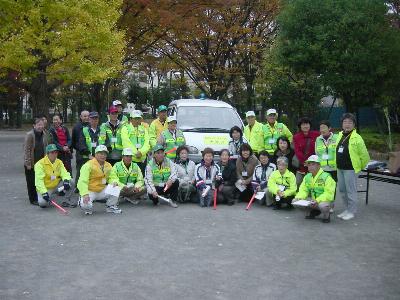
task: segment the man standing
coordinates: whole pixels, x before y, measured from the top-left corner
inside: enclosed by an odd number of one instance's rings
[[[109,195],[104,192],[106,188],[112,168],[112,166],[106,160],[108,152],[107,147],[103,145],[100,145],[95,148],[95,153],[94,158],[86,162],[81,169],[81,174],[77,185],[80,193],[79,205],[86,215],[91,215],[93,211],[93,202],[97,200],[106,200],[106,212],[118,214],[122,212],[118,207],[118,197]]]
[[[128,119],[123,113],[123,109],[122,102],[118,100],[114,100],[112,103],[113,106],[117,108],[118,112],[118,119],[122,125],[128,123]]]
[[[176,203],[178,194],[179,182],[177,179],[177,172],[176,165],[169,159],[165,157],[164,148],[162,145],[156,145],[153,150],[153,158],[148,164],[146,168],[145,177],[145,183],[146,187],[150,200],[152,200],[154,205],[158,205],[159,201],[158,196],[160,195],[166,197],[170,196],[171,200],[170,205],[175,208],[178,207]]]
[[[80,135],[78,149],[82,156],[85,160],[85,163],[88,159],[92,159],[95,153],[95,150],[98,145],[99,141],[100,130],[99,123],[99,117],[98,113],[94,111],[95,112],[90,112],[89,117],[89,126],[83,127]]]
[[[267,152],[272,156],[277,148],[277,141],[280,136],[286,136],[291,143],[293,135],[292,134],[285,124],[276,122],[278,115],[276,109],[267,109],[267,123],[265,124],[263,129],[264,133],[264,147]]]
[[[147,154],[150,149],[149,138],[149,134],[147,130],[141,123],[142,119],[140,111],[136,110],[131,113],[131,118],[129,123],[123,127],[121,131],[122,145],[124,149],[128,148],[132,149],[133,157],[133,162],[137,163],[143,174],[145,172],[146,164],[146,160]]]
[[[122,154],[122,148],[123,150],[122,143],[121,132],[123,125],[118,119],[118,109],[114,106],[109,107],[109,114],[108,118],[109,120],[100,126],[99,145],[106,145],[110,153],[108,157],[107,161],[112,165],[121,160]],[[106,144],[107,139],[108,143]]]
[[[175,116],[169,116],[167,119],[168,129],[163,131],[159,137],[157,143],[161,145],[165,148],[166,156],[170,159],[174,161],[176,157],[176,151],[178,147],[186,144],[185,138],[182,131],[177,128],[177,122]]]
[[[55,144],[51,144],[46,147],[46,156],[37,162],[34,167],[35,173],[35,184],[37,192],[38,198],[38,203],[41,208],[47,207],[50,202],[50,195],[54,193],[59,185],[60,181],[63,180],[62,184],[65,190],[70,190],[70,183],[71,175],[66,169],[63,163],[60,159],[57,159],[58,153],[58,149]]]
[[[250,111],[246,112],[246,118],[248,125],[245,126],[244,131],[244,135],[246,139],[251,147],[255,155],[258,157],[258,153],[264,149],[263,127],[262,123],[257,122],[256,119],[254,111]]]
[[[160,105],[157,110],[158,116],[158,118],[152,121],[149,128],[150,142],[150,147],[154,147],[157,143],[157,141],[159,137],[164,130],[168,129],[168,126],[166,121],[167,117],[167,107],[164,105]]]
[[[89,111],[85,110],[83,110],[80,114],[80,121],[73,127],[71,140],[71,144],[72,148],[76,150],[76,169],[75,184],[78,182],[80,173],[80,169],[84,163],[85,161],[79,151],[79,140],[83,127],[85,127],[89,125]],[[78,190],[76,187],[75,191],[77,194]]]
[[[143,176],[141,171],[137,164],[132,162],[132,158],[133,154],[131,148],[125,148],[122,153],[122,160],[116,163],[113,167],[110,176],[110,184],[118,185],[121,189],[120,195],[119,197],[124,199],[133,204],[136,204],[140,201],[138,199],[145,193]]]
[[[295,202],[300,199],[304,199],[311,198],[310,207],[306,207],[306,219],[313,219],[322,213],[322,222],[326,223],[330,223],[330,209],[334,201],[334,198],[336,186],[336,182],[332,178],[329,173],[322,171],[320,164],[320,160],[317,155],[311,155],[306,161],[309,173],[305,176],[300,186],[299,191],[296,195],[294,201]]]

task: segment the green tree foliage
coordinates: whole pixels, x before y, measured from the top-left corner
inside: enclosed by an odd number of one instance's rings
[[[298,0],[288,1],[278,18],[280,29],[278,41],[277,42],[279,63],[290,68],[295,72],[305,74],[314,73],[319,75],[324,85],[331,88],[336,94],[342,98],[348,111],[354,112],[358,106],[378,102],[388,95],[393,94],[393,90],[398,88],[398,81],[400,70],[400,40],[399,31],[393,28],[388,13],[388,7],[384,1],[376,0],[367,1],[363,0]]]
[[[34,113],[47,113],[48,109],[50,96],[56,87],[63,83],[84,82],[82,83],[102,82],[106,79],[115,75],[122,69],[122,60],[124,56],[124,33],[116,28],[116,23],[120,15],[119,9],[122,4],[122,0],[112,0],[108,1],[94,0],[81,1],[77,0],[61,1],[45,0],[31,1],[27,0],[22,1],[1,0],[0,5],[0,67],[6,75],[7,70],[16,70],[19,75],[16,79],[21,86],[31,94]]]

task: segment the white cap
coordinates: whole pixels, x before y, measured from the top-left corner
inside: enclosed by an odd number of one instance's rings
[[[113,106],[122,105],[122,102],[118,100],[115,100],[112,102]]]
[[[133,154],[133,152],[131,148],[124,148],[122,152],[122,155],[127,156],[132,156]]]
[[[246,112],[245,116],[247,117],[245,118],[250,117],[255,117],[255,112],[253,111],[248,111],[249,112]]]
[[[277,114],[277,113],[276,109],[268,109],[266,114],[268,115],[273,114]]]
[[[133,118],[142,118],[142,114],[140,110],[135,110],[131,112],[130,117]]]
[[[318,155],[312,155],[304,162],[308,163],[309,162],[313,162],[320,163],[320,159],[319,159]]]
[[[167,123],[169,123],[173,121],[175,121],[176,123],[177,120],[175,115],[171,116],[170,115],[167,119]]]
[[[104,145],[98,145],[95,149],[95,153],[102,152],[107,152],[107,153],[109,152],[106,146]]]

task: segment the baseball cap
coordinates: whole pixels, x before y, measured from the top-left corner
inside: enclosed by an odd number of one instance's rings
[[[107,152],[107,153],[109,152],[106,146],[104,145],[98,145],[95,149],[95,153],[102,152]]]
[[[115,100],[112,102],[113,106],[122,105],[122,102],[118,100]]]
[[[319,159],[318,155],[312,155],[304,162],[308,163],[309,162],[313,162],[320,163],[320,159]]]
[[[154,146],[153,151],[154,152],[156,152],[160,150],[165,150],[163,145],[159,144],[158,144]]]
[[[117,107],[113,106],[110,106],[109,111],[109,113],[117,113],[118,111]]]
[[[89,118],[98,118],[99,116],[98,112],[94,111],[93,111],[89,113]]]
[[[273,114],[277,114],[277,113],[276,109],[268,109],[266,114],[268,115]]]
[[[135,110],[131,112],[130,117],[133,118],[142,118],[142,116],[141,111],[137,110]]]
[[[246,112],[245,116],[246,114],[246,118],[249,117],[255,117],[255,112],[253,111],[250,111]]]
[[[56,145],[54,144],[50,144],[46,146],[46,153],[48,153],[54,151],[58,151],[58,149]]]
[[[167,111],[167,107],[164,105],[160,105],[157,110],[157,112],[166,111]]]
[[[124,148],[122,152],[122,155],[125,156],[132,156],[133,154],[132,149],[130,148]]]
[[[175,121],[177,121],[176,116],[169,116],[167,119],[167,123],[169,123],[173,121],[177,122]]]

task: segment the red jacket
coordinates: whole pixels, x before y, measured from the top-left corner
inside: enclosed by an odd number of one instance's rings
[[[320,134],[318,131],[310,130],[307,136],[306,137],[302,131],[301,131],[295,134],[293,138],[294,148],[295,154],[299,160],[300,166],[298,170],[300,172],[307,172],[307,168],[304,164],[305,160],[307,160],[311,155],[315,154],[315,143],[316,139]],[[309,146],[306,153],[306,147],[308,138],[310,140],[309,142]]]

